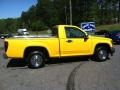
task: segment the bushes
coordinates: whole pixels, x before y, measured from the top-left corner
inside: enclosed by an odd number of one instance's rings
[[[46,27],[44,23],[40,21],[35,21],[37,22],[33,22],[31,26],[31,30],[34,31],[39,31],[48,29],[47,25]]]

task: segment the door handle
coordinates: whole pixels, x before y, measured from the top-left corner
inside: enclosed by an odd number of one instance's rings
[[[73,40],[68,40],[65,42],[71,43],[72,41]]]

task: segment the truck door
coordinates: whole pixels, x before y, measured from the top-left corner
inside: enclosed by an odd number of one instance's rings
[[[85,55],[89,55],[90,53],[91,46],[91,42],[89,38],[87,39],[85,39],[85,32],[84,32],[81,30],[75,27],[65,27],[65,30],[66,38],[64,38],[60,39],[60,48],[61,56],[72,56]]]

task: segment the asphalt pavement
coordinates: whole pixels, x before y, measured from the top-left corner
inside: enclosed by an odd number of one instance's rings
[[[45,67],[38,69],[30,69],[26,66],[24,64],[22,61],[23,60],[15,60],[5,59],[2,57],[3,49],[3,40],[0,40],[0,90],[120,90],[120,54],[120,45],[115,45],[116,50],[115,55],[109,58],[111,59],[104,62],[98,62],[92,61],[86,60],[88,59],[83,60],[80,58],[70,58],[64,61],[64,60],[60,62],[55,61],[51,63],[47,63]]]
[[[116,48],[116,52],[114,56],[112,57],[110,58],[112,59],[105,61],[107,62],[94,62],[92,61],[83,65],[83,66],[79,68],[76,75],[74,80],[75,86],[75,90],[120,90],[120,46],[118,45],[116,45],[115,48]]]

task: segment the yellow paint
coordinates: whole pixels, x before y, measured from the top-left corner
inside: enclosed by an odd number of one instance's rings
[[[48,52],[50,57],[60,57],[69,56],[86,55],[92,55],[94,52],[94,50],[97,44],[102,43],[108,44],[111,48],[112,46],[111,39],[100,37],[88,36],[88,39],[85,40],[84,38],[66,38],[65,27],[72,27],[76,28],[80,30],[86,34],[88,34],[81,29],[75,26],[69,25],[59,25],[55,27],[59,28],[58,29],[58,38],[54,37],[46,38],[12,38],[6,39],[4,40],[8,42],[8,48],[6,54],[8,57],[13,58],[23,58],[25,49],[28,47],[34,46],[41,47],[45,47]],[[71,43],[65,42],[68,40],[72,40],[72,42]]]

